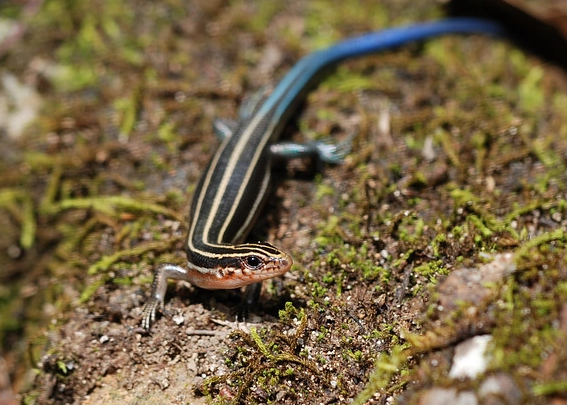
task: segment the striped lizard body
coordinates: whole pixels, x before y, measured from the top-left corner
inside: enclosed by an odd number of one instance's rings
[[[286,157],[315,156],[332,163],[340,160],[341,152],[326,145],[314,143],[306,145],[288,144],[284,146],[276,143],[286,122],[310,89],[320,78],[322,71],[344,60],[398,47],[408,43],[446,34],[457,33],[482,33],[501,36],[503,29],[498,24],[479,19],[455,18],[374,32],[346,40],[326,49],[315,52],[301,59],[280,82],[268,97],[264,97],[243,113],[236,125],[228,124],[224,126],[225,138],[207,166],[194,193],[190,211],[186,250],[188,262],[186,267],[166,263],[156,267],[151,296],[143,310],[142,326],[148,330],[154,320],[157,309],[163,306],[167,285],[167,279],[185,280],[199,287],[207,289],[230,289],[242,287],[284,274],[292,265],[293,261],[290,255],[266,242],[248,243],[244,242],[267,196],[271,174],[271,160],[274,155]]]

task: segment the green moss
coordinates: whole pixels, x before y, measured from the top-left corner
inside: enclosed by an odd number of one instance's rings
[[[352,403],[354,405],[361,405],[367,402],[375,393],[382,392],[391,384],[393,377],[401,371],[408,360],[408,356],[404,351],[404,346],[395,346],[392,350],[391,354],[381,353],[376,362],[374,370],[369,376],[369,380],[365,388],[357,396]]]
[[[30,249],[34,244],[37,226],[35,208],[30,196],[20,189],[4,189],[0,191],[0,210],[8,211],[20,224],[20,228],[21,232],[19,241],[20,245],[23,249]]]
[[[418,274],[423,276],[428,279],[430,283],[437,284],[437,278],[444,275],[448,275],[448,269],[444,268],[442,259],[435,261],[430,261],[414,268],[414,274]]]
[[[289,323],[296,319],[302,320],[305,315],[304,309],[299,309],[295,308],[291,302],[285,302],[285,309],[279,311],[279,319],[283,322]]]
[[[545,96],[541,85],[544,72],[542,68],[538,66],[534,66],[529,70],[520,84],[518,90],[518,99],[520,102],[523,109],[528,112],[534,114],[541,110],[545,99]]]
[[[335,189],[332,187],[322,182],[320,176],[318,176],[315,180],[317,187],[316,191],[315,196],[316,201],[320,201],[325,197],[334,196],[335,194]],[[331,220],[327,221],[332,225],[327,225],[328,228],[331,228],[333,224],[334,223],[338,220],[335,216],[330,218],[334,218],[334,222]]]
[[[139,96],[138,92],[134,92],[127,97],[117,99],[114,103],[114,107],[121,116],[120,131],[120,136],[122,140],[127,140],[134,128],[135,123],[138,112],[139,114],[138,108]]]
[[[553,381],[551,382],[535,384],[532,388],[532,393],[536,396],[540,396],[558,394],[560,395],[567,391],[567,381]]]
[[[44,212],[51,215],[55,215],[65,210],[78,209],[92,209],[108,215],[117,215],[123,210],[137,212],[152,212],[156,214],[162,214],[174,218],[178,220],[182,220],[181,215],[174,211],[160,205],[146,202],[124,196],[101,196],[103,197],[81,198],[73,198],[62,200],[49,206],[43,207]]]
[[[327,78],[320,88],[327,91],[331,89],[343,94],[349,94],[355,91],[367,90],[376,88],[376,84],[375,80],[366,75],[359,73],[353,71],[347,67],[340,66],[337,69],[336,73]]]
[[[346,356],[351,359],[355,362],[360,362],[362,359],[363,353],[359,350],[353,352],[352,350],[346,350],[345,353]]]

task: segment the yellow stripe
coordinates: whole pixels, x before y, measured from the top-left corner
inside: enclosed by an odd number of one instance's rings
[[[219,234],[219,238],[213,243],[208,240],[208,235],[222,200],[223,192],[227,187],[231,177],[240,158],[259,124],[262,122],[263,116],[256,115],[246,127],[232,153],[223,175],[220,184],[214,186],[217,190],[204,227],[201,231],[201,242],[205,245],[217,248],[226,248],[226,253],[218,255],[196,248],[193,244],[193,239],[199,219],[207,189],[211,186],[211,178],[218,165],[219,159],[229,143],[229,139],[223,143],[213,158],[204,182],[199,192],[198,199],[194,213],[197,217],[189,219],[192,221],[187,240],[189,250],[201,255],[213,258],[222,257],[230,254],[231,248],[222,240],[229,224],[236,213],[237,206],[243,195],[253,170],[271,136],[266,136],[273,128],[273,124],[266,132],[257,146],[255,153],[240,187],[236,198]],[[262,199],[258,198],[250,211],[245,223],[241,230],[233,240],[241,238],[254,217]],[[263,194],[267,189],[269,178],[269,172],[263,182],[259,191]]]
[[[219,233],[217,243],[222,243],[227,228],[236,213],[236,210],[240,201],[242,200],[244,192],[256,164],[259,160],[266,144],[271,137],[264,135],[263,141],[256,150],[255,154],[243,180],[234,203]],[[260,204],[263,199],[262,197],[267,190],[270,177],[270,168],[266,168],[267,172],[263,180],[254,205],[250,208],[248,216],[242,227],[240,232],[235,236],[234,241],[238,241],[243,236],[240,234],[247,230],[249,223],[253,220],[256,215],[256,210],[260,209]],[[271,134],[271,128],[267,128],[266,134]]]

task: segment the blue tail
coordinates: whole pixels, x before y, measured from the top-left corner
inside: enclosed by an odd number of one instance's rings
[[[346,59],[362,56],[398,47],[412,42],[421,41],[437,36],[451,34],[466,34],[477,33],[495,36],[505,36],[505,30],[502,25],[488,20],[473,18],[450,18],[443,20],[416,24],[403,27],[398,27],[370,33],[340,42],[330,47],[313,53],[301,59],[280,82],[261,108],[266,110],[276,108],[275,117],[282,117],[291,111],[300,98],[318,78],[318,74],[324,69]]]

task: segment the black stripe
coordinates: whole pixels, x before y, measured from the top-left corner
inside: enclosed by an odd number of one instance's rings
[[[212,159],[197,187],[189,215],[190,227],[194,227],[194,232],[188,236],[196,250],[208,251],[211,247],[202,240],[204,235],[207,240],[222,243],[228,243],[240,242],[248,233],[241,231],[245,225],[248,231],[252,223],[250,219],[250,208],[254,206],[261,207],[266,195],[266,190],[260,190],[260,186],[266,179],[270,172],[270,166],[269,145],[266,141],[266,120],[261,120],[256,127],[231,172],[227,172],[230,160],[233,155],[233,150],[246,132],[252,129],[248,127],[250,118],[239,125],[222,149],[219,149],[220,156],[216,159]],[[235,214],[227,225],[225,233],[220,235],[221,230],[235,205]],[[230,175],[227,187],[223,190],[218,190],[220,184],[226,173]],[[215,213],[207,235],[204,234],[207,222],[212,213]],[[218,206],[214,207],[212,202],[217,198],[217,193],[221,193],[221,198]],[[254,156],[261,146],[263,148],[257,161],[253,162]],[[238,233],[242,233],[239,241],[233,240]],[[199,211],[197,204],[199,200],[204,201]],[[245,175],[250,169],[251,173],[246,182]],[[210,178],[209,184],[204,184],[207,178]]]

